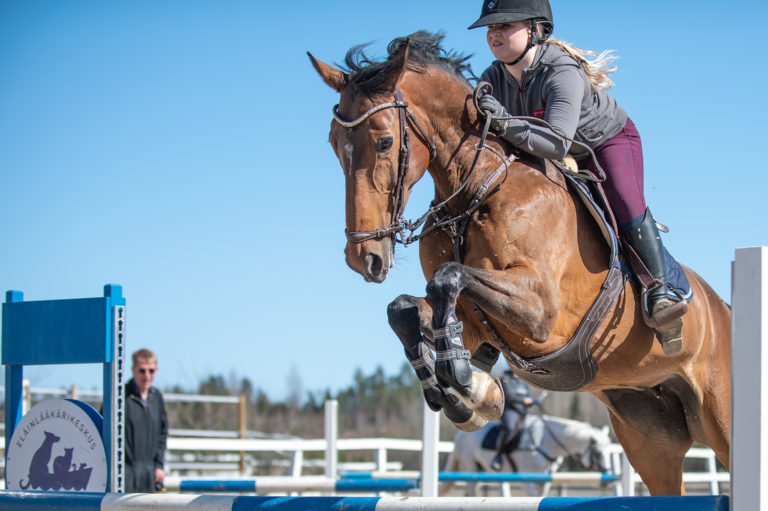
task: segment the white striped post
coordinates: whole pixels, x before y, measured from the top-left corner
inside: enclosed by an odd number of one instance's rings
[[[731,456],[731,511],[768,511],[768,419],[765,415],[768,411],[768,247],[736,248],[732,272],[732,317]]]
[[[337,449],[338,431],[338,401],[334,400],[326,400],[324,407],[325,431],[326,448],[325,453],[325,476],[328,478],[337,478],[337,473],[338,453]]]
[[[439,416],[440,412],[435,412],[430,409],[424,400],[422,400],[423,412],[422,447],[422,472],[421,487],[422,497],[438,497],[438,491],[439,453],[438,451],[439,431]]]

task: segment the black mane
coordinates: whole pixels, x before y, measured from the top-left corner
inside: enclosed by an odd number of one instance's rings
[[[359,45],[352,48],[346,53],[344,71],[348,74],[350,83],[360,92],[369,95],[390,91],[384,90],[387,77],[398,69],[393,60],[407,41],[409,45],[408,60],[405,64],[410,71],[423,72],[427,66],[435,66],[449,72],[469,85],[469,79],[477,80],[467,62],[472,55],[465,56],[452,51],[447,52],[440,46],[445,36],[441,31],[435,34],[422,30],[408,36],[397,38],[391,41],[387,48],[388,55],[387,60],[381,61],[371,60],[364,51],[368,44]]]

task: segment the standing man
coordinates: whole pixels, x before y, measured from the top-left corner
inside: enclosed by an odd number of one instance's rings
[[[148,349],[140,349],[132,354],[132,368],[133,378],[126,384],[125,395],[126,399],[125,414],[125,449],[126,471],[125,492],[151,493],[160,488],[165,477],[164,463],[168,430],[168,422],[162,393],[156,388],[152,386],[155,375],[158,369],[156,355]]]

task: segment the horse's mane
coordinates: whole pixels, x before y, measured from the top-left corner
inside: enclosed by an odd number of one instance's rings
[[[427,66],[435,66],[448,72],[469,85],[469,79],[477,79],[467,62],[471,56],[459,54],[452,50],[447,52],[442,48],[441,44],[445,36],[441,31],[435,34],[422,30],[409,35],[392,40],[387,47],[388,57],[383,61],[374,61],[363,50],[371,43],[355,46],[346,53],[344,70],[349,76],[349,81],[359,92],[371,95],[386,92],[385,88],[389,75],[399,69],[393,58],[402,50],[404,45],[408,43],[408,59],[405,66],[410,70],[416,72],[423,72]]]

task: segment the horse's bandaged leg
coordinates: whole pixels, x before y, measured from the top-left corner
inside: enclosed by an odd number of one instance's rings
[[[472,384],[472,372],[469,362],[471,354],[464,346],[461,334],[464,325],[456,318],[455,313],[451,313],[448,318],[446,326],[442,328],[436,328],[433,324],[433,331],[436,349],[436,373],[450,385],[458,390],[462,395],[466,396],[472,390],[468,387]]]
[[[419,308],[420,300],[409,295],[401,295],[388,305],[388,318],[391,327],[398,337],[403,345],[406,356],[414,369],[421,383],[426,403],[434,412],[443,409],[446,416],[459,427],[467,431],[473,431],[485,425],[485,420],[481,418],[462,402],[460,398],[448,389],[441,386],[435,373],[435,360],[420,329],[422,321]]]

